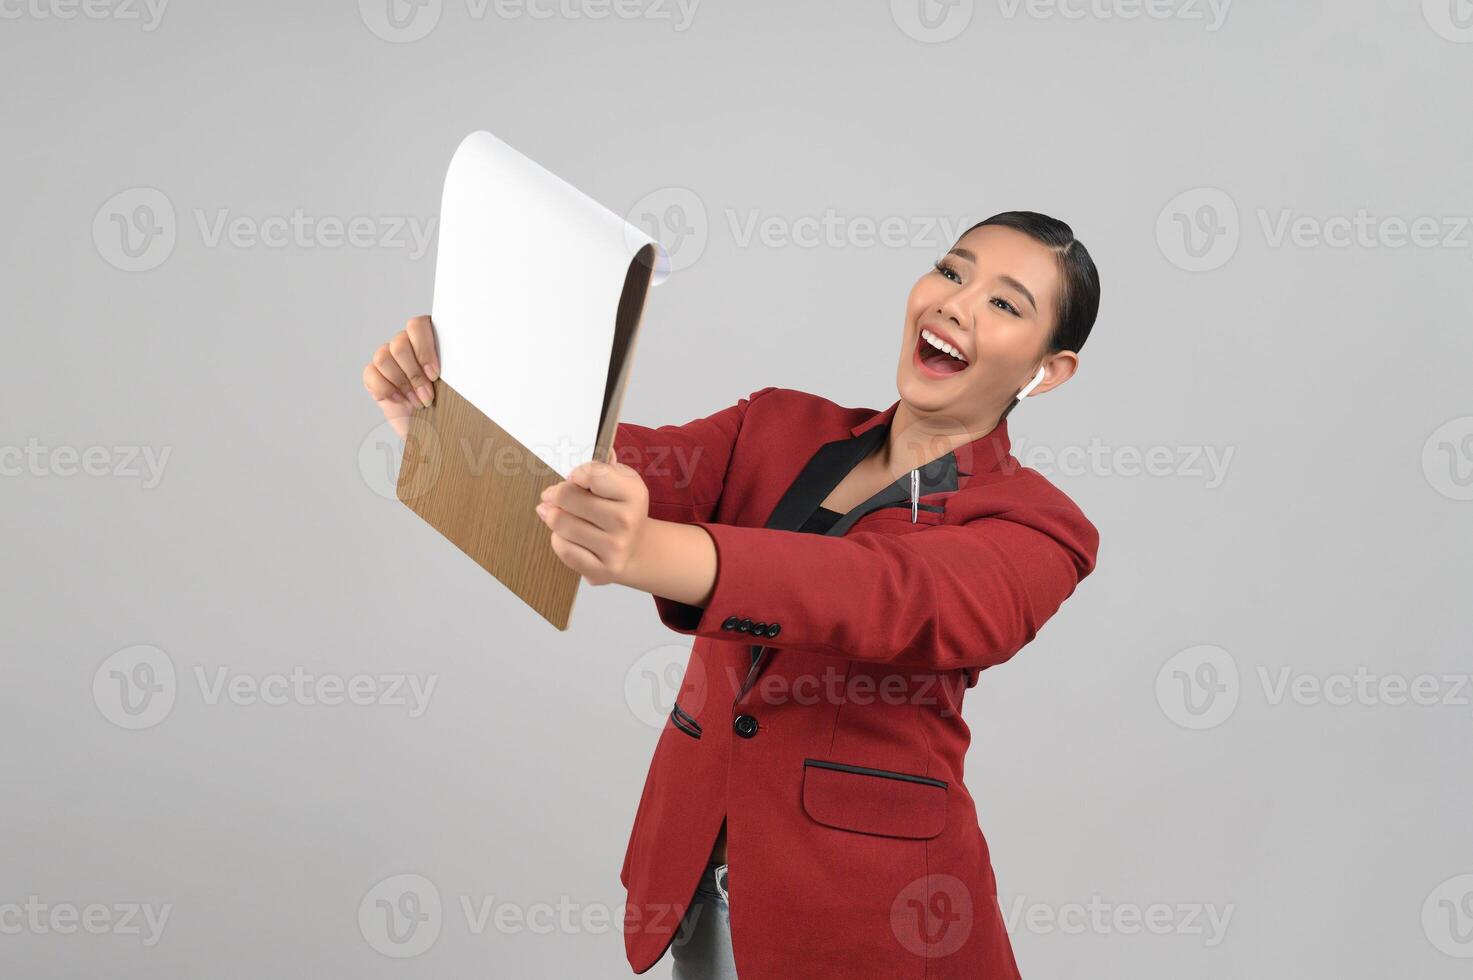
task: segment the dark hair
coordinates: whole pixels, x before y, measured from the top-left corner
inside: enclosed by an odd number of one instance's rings
[[[968,232],[982,226],[997,225],[1021,231],[1053,250],[1058,260],[1063,284],[1056,310],[1057,322],[1047,344],[1047,351],[1051,353],[1062,350],[1079,351],[1089,335],[1097,315],[1100,289],[1097,269],[1085,245],[1075,238],[1069,224],[1034,211],[1009,211],[996,214],[969,228]]]

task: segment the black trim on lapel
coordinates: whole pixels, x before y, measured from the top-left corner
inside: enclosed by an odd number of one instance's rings
[[[874,425],[860,434],[826,443],[817,450],[779,501],[764,526],[770,529],[799,531],[828,495],[854,467],[876,450],[887,436],[890,427],[887,423]],[[911,491],[908,471],[902,477],[844,515],[823,533],[839,537],[864,515],[878,508],[909,501]],[[958,467],[954,450],[920,467],[919,494],[953,490],[958,488]],[[771,648],[752,643],[749,672],[736,696],[738,702],[749,691],[769,656]]]

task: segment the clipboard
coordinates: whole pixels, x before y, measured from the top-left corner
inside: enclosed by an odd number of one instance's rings
[[[609,459],[648,289],[669,275],[669,255],[660,243],[484,130],[466,137],[451,160],[442,200],[432,310],[442,368],[430,407],[417,407],[409,417],[396,494],[404,504],[560,631],[567,630],[581,578],[552,552],[550,531],[534,510],[543,490],[589,459]]]

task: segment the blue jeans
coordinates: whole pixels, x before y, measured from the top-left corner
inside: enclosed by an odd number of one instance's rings
[[[727,889],[728,865],[709,863],[693,897],[691,905],[682,921],[671,946],[673,961],[672,980],[737,980],[732,947]]]

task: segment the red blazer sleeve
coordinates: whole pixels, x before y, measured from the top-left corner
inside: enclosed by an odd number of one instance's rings
[[[1098,531],[1061,492],[1035,473],[1036,479],[1016,479],[1011,493],[1020,503],[1000,510],[991,506],[967,520],[907,533],[857,531],[839,537],[698,521],[716,543],[718,570],[713,593],[705,609],[656,596],[655,602],[663,623],[680,633],[813,651],[851,659],[939,669],[983,668],[1004,662],[1030,641],[1095,565]],[[778,635],[757,637],[728,628],[733,617],[780,627]],[[1043,494],[1043,501],[1021,502],[1028,492]]]
[[[713,414],[681,425],[665,425],[653,428],[627,423],[617,425],[614,442],[615,458],[640,472],[650,495],[649,517],[672,522],[691,523],[710,519],[720,499],[733,448],[750,402],[776,389],[771,386],[756,391],[736,404]]]

